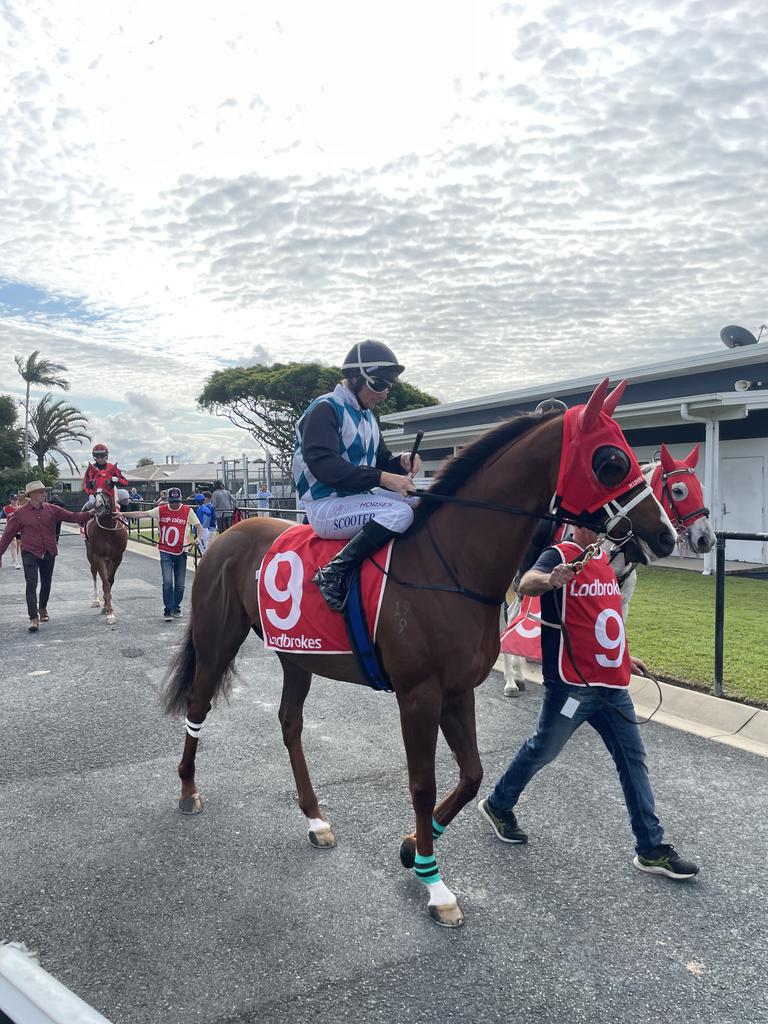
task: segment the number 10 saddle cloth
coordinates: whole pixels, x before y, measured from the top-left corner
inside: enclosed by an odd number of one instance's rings
[[[345,544],[347,540],[327,540],[318,537],[310,527],[297,525],[280,534],[264,556],[258,575],[258,601],[266,648],[279,652],[301,654],[356,654],[369,684],[376,689],[392,690],[374,653],[377,624],[383,598],[393,541],[374,556],[376,564],[367,558],[352,581],[344,615],[332,611],[323,599],[317,586],[311,582],[318,568],[327,564]]]

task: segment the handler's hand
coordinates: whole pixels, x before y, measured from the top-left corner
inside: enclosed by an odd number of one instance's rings
[[[381,472],[380,486],[384,488],[398,493],[405,496],[415,493],[416,489],[410,476],[404,476],[386,472]]]
[[[645,663],[640,659],[630,655],[630,660],[632,668],[635,673],[643,676],[650,677],[651,675]]]
[[[400,456],[400,463],[404,470],[413,476],[413,475],[417,474],[422,464],[421,456],[417,453],[411,466],[410,452],[403,452]]]
[[[555,567],[550,574],[549,579],[550,585],[552,589],[556,589],[562,587],[574,577],[575,573],[573,567],[564,563]]]

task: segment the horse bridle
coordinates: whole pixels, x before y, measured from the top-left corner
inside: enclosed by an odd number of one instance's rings
[[[557,525],[570,524],[587,528],[598,534],[598,545],[608,538],[618,550],[634,536],[628,514],[639,503],[654,492],[645,481],[635,486],[639,489],[625,505],[621,505],[617,499],[613,499],[594,512],[579,516],[572,515],[561,509],[547,513],[535,512],[517,507],[448,495],[434,494],[429,491],[416,490],[417,496],[436,501],[554,522]],[[453,585],[435,584],[400,579],[382,566],[374,558],[370,559],[379,571],[394,582],[409,589],[428,590],[455,593],[486,605],[498,606],[505,602],[505,594],[499,597],[482,594],[463,586],[439,547],[427,521],[425,528],[433,548]],[[625,519],[629,525],[628,533],[614,540],[610,533]],[[631,488],[625,494],[630,495],[636,488]],[[554,507],[554,496],[549,508]]]
[[[665,471],[662,466],[661,481],[662,485],[661,492],[667,499],[670,509],[675,516],[677,521],[674,525],[679,525],[687,529],[689,524],[702,517],[710,517],[710,511],[705,505],[685,515],[681,515],[677,508],[669,486],[667,482],[670,477],[677,475],[695,475],[694,469],[690,467],[681,468],[677,468],[670,471]]]
[[[97,511],[94,518],[98,527],[108,532],[113,532],[118,530],[127,525],[118,513],[116,508],[112,507],[108,508],[104,507],[102,511]],[[115,526],[105,526],[100,520],[101,516],[106,512],[107,517],[115,518]]]

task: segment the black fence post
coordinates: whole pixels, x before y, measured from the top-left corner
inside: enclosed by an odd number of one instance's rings
[[[723,694],[723,664],[724,642],[725,590],[725,554],[726,538],[723,533],[717,533],[716,554],[715,607],[715,652],[714,675],[714,695],[720,698]]]

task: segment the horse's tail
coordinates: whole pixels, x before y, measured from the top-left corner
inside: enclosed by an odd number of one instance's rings
[[[250,621],[233,581],[237,557],[221,557],[225,551],[220,537],[199,565],[193,586],[192,599],[192,610],[182,643],[169,668],[161,698],[165,713],[184,715],[188,708],[188,701],[193,689],[200,660],[205,667],[203,681],[206,699],[213,703],[219,696],[228,697],[231,690],[235,669],[235,657],[250,629]],[[205,628],[197,630],[197,643],[193,634],[196,617],[204,614]]]
[[[164,709],[167,714],[176,715],[186,714],[187,708],[187,697],[192,688],[195,675],[197,660],[192,634],[192,623],[188,622],[183,641],[169,668],[162,698]]]

